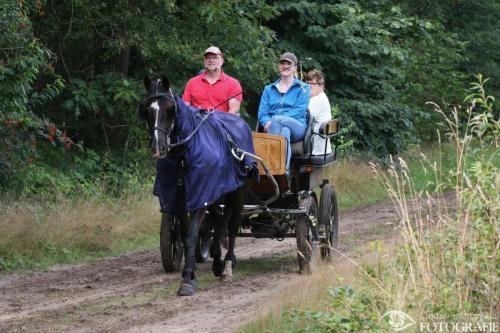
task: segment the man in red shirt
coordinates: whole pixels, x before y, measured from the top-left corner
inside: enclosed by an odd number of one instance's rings
[[[188,105],[192,105],[199,108],[206,109],[214,109],[238,115],[242,99],[242,89],[239,81],[223,72],[222,67],[224,60],[223,55],[218,47],[212,46],[205,50],[204,57],[204,62],[205,70],[200,74],[190,79],[187,84],[182,98]]]

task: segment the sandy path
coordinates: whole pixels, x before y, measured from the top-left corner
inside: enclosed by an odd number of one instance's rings
[[[199,266],[200,289],[194,297],[180,298],[175,295],[180,278],[180,273],[164,274],[158,251],[139,251],[112,258],[105,258],[91,264],[57,267],[50,271],[9,275],[0,277],[0,332],[57,332],[61,331],[82,332],[230,332],[254,318],[258,305],[266,301],[293,279],[299,279],[297,265],[292,258],[295,254],[295,239],[288,239],[282,242],[274,240],[238,238],[236,251],[239,261],[233,282],[223,283],[213,277],[210,270],[210,261]],[[384,203],[359,208],[340,214],[340,248],[346,252],[355,251],[369,240],[387,238],[393,234],[395,218],[391,203]],[[237,273],[240,267],[244,272]]]

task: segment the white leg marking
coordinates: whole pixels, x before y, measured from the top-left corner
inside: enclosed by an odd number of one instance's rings
[[[222,271],[221,279],[224,281],[232,281],[233,276],[232,271],[232,262],[231,260],[227,260],[226,262],[225,260],[225,267],[223,273]]]

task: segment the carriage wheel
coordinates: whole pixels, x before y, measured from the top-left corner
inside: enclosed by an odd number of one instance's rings
[[[312,270],[311,264],[314,260],[315,251],[312,250],[313,242],[318,240],[316,227],[317,215],[317,206],[316,199],[312,196],[307,196],[300,200],[299,207],[306,209],[306,214],[297,215],[295,230],[297,243],[299,268],[301,274],[310,273]]]
[[[322,189],[321,193],[319,211],[319,221],[320,227],[324,233],[322,231],[322,236],[321,241],[322,245],[321,251],[321,255],[324,260],[330,260],[332,256],[332,248],[337,250],[338,244],[338,207],[335,189],[331,184],[325,184]]]
[[[170,272],[179,271],[183,256],[184,247],[182,239],[181,225],[185,218],[164,213],[162,216],[160,232],[160,250],[161,258],[164,270],[168,273]]]
[[[222,209],[217,205],[213,205],[206,214],[199,232],[199,236],[195,251],[195,257],[197,263],[203,263],[207,261],[210,256],[210,247],[212,243],[212,236],[214,233],[214,223],[219,223],[222,221],[223,217]]]
[[[212,240],[210,237],[210,233],[200,232],[200,234],[198,237],[198,241],[196,244],[196,248],[195,252],[196,260],[197,263],[203,263],[207,260],[210,255],[210,244],[212,244]]]

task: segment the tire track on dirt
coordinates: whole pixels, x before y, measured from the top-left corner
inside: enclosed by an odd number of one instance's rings
[[[257,309],[293,280],[307,278],[297,274],[298,268],[294,258],[296,250],[294,238],[280,242],[275,240],[238,238],[236,252],[239,259],[233,282],[223,283],[212,276],[210,268],[211,261],[199,265],[199,290],[194,297],[179,297],[175,295],[180,279],[180,273],[164,274],[158,250],[132,252],[115,258],[100,259],[94,263],[60,267],[47,272],[16,274],[0,277],[0,332],[51,332],[60,331],[83,332],[229,332],[253,319]],[[340,215],[340,247],[343,252],[354,252],[371,239],[390,238],[395,228],[395,218],[391,202],[353,209]]]

